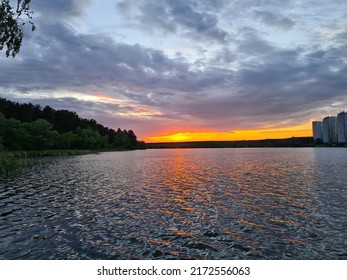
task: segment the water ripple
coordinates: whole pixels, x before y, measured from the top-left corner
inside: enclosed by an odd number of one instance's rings
[[[32,168],[25,170],[16,178],[0,178],[0,259],[347,259],[347,216],[346,212],[347,178],[346,170],[347,149],[200,149],[186,150],[153,150],[118,153],[106,153],[74,157],[41,159]]]

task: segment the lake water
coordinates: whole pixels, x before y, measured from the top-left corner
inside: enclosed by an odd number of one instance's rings
[[[73,157],[49,158],[41,159],[31,168],[23,170],[20,175],[12,178],[0,178],[0,259],[347,259],[347,148],[281,148],[273,149],[262,148],[258,149],[196,149],[150,150],[104,153]]]

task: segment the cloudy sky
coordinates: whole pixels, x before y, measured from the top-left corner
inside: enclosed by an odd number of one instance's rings
[[[37,30],[33,32],[26,30],[22,50],[15,58],[6,58],[2,51],[0,58],[0,96],[15,101],[26,102],[76,111],[82,118],[93,118],[104,125],[112,128],[133,129],[139,138],[148,142],[182,140],[219,140],[279,138],[295,136],[311,136],[311,121],[347,110],[347,0],[166,0],[32,0],[31,5]]]

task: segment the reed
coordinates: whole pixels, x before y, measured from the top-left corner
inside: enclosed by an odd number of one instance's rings
[[[1,152],[0,153],[0,176],[8,176],[17,172],[21,169],[20,168],[26,167],[31,165],[31,161],[27,158],[27,153],[22,151],[20,152],[9,152],[3,151]]]
[[[19,169],[19,162],[12,153],[2,152],[0,154],[0,175],[4,175],[7,176]]]
[[[29,158],[32,157],[32,158],[37,157],[54,157],[69,156],[73,156],[84,155],[92,153],[92,151],[88,150],[75,150],[71,149],[69,150],[54,150],[34,151],[27,151],[26,153]]]

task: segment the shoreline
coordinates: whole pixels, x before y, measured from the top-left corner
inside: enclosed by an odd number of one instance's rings
[[[146,147],[149,149],[175,148],[250,148],[273,147],[314,147],[315,145],[312,137],[291,137],[293,138],[279,139],[274,139],[252,140],[246,140],[224,141],[201,141],[179,142],[173,142],[151,143],[146,143]]]
[[[34,165],[32,159],[43,157],[58,157],[75,156],[79,156],[98,153],[105,152],[121,152],[139,150],[137,149],[116,148],[118,149],[101,149],[93,150],[73,149],[53,150],[31,151],[8,151],[6,150],[0,151],[0,177],[3,176],[7,177],[19,171],[20,169]]]
[[[150,143],[146,143],[146,148],[151,149],[174,149],[197,148],[288,148],[321,147],[347,147],[347,144],[315,144],[312,137],[291,137],[293,138],[277,139],[249,140],[223,141],[201,141],[179,142],[170,142]]]

